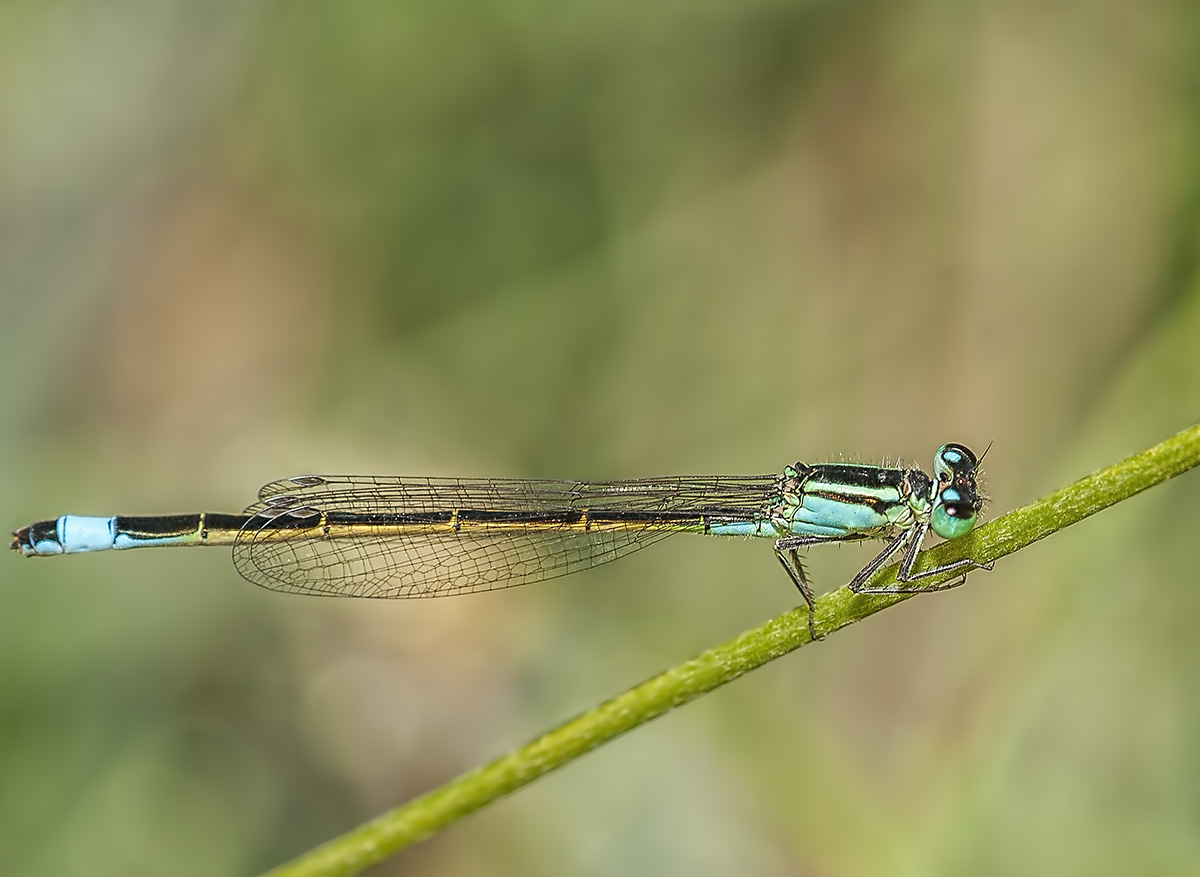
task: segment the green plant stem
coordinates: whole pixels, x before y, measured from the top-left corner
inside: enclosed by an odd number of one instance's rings
[[[372,820],[270,872],[274,877],[308,877],[356,874],[472,812],[528,784],[613,739],[810,642],[805,609],[799,607],[645,681],[505,755]],[[939,545],[921,555],[917,569],[970,557],[983,564],[991,563],[1118,502],[1200,464],[1200,425],[1195,425],[1150,448],[986,524],[964,538]],[[814,616],[818,635],[825,636],[914,595],[860,596],[842,588],[818,599]],[[869,584],[884,587],[895,579],[896,565],[881,570]],[[928,579],[929,586],[953,578],[952,574]]]

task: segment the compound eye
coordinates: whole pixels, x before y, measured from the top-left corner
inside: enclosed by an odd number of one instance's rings
[[[930,525],[934,532],[940,537],[947,540],[952,540],[967,534],[975,525],[977,518],[977,512],[972,504],[959,502],[944,502],[934,508],[931,516]]]
[[[935,454],[933,466],[935,476],[939,482],[948,482],[953,480],[956,473],[962,473],[975,470],[978,465],[978,461],[972,451],[963,445],[955,443],[948,443],[938,448]]]

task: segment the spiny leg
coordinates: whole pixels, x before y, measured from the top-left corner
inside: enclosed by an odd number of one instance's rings
[[[808,623],[811,640],[824,639],[816,635],[814,620],[814,599],[812,590],[805,573],[797,549],[823,540],[792,536],[779,539],[775,544],[775,550],[777,557],[808,606]]]
[[[896,579],[901,582],[909,583],[935,575],[961,569],[965,571],[952,581],[930,586],[914,587],[889,586],[880,588],[858,588],[855,593],[870,594],[902,594],[929,593],[953,589],[965,583],[968,573],[977,569],[991,571],[994,567],[993,563],[982,564],[968,558],[965,558],[911,575],[906,579]]]
[[[857,594],[902,594],[932,592],[947,590],[960,586],[965,582],[967,573],[976,569],[992,570],[994,564],[981,564],[966,558],[916,573],[911,572],[928,528],[928,524],[914,527],[900,534],[891,541],[886,548],[851,581],[848,587]],[[903,545],[905,549],[896,577],[897,585],[873,588],[862,587],[865,583]],[[949,582],[923,587],[905,587],[901,586],[933,576],[958,569],[966,569],[959,577]]]
[[[904,531],[890,541],[886,547],[871,561],[857,573],[847,586],[853,593],[879,593],[872,589],[862,587],[901,547],[912,535],[911,531]]]

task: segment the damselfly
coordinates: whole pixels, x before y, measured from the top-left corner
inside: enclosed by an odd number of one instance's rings
[[[955,587],[979,564],[968,558],[914,573],[915,557],[929,530],[948,541],[963,536],[973,528],[982,504],[976,485],[978,460],[966,446],[946,443],[935,453],[932,478],[919,468],[893,468],[842,463],[790,465],[778,476],[684,476],[618,481],[575,481],[337,476],[302,476],[269,483],[241,515],[210,513],[144,517],[67,515],[16,530],[11,547],[30,557],[155,546],[232,545],[235,567],[244,578],[266,588],[293,593],[388,598],[432,597],[497,589],[564,575],[606,563],[677,532],[774,538],[776,555],[807,604],[813,635],[813,594],[798,553],[801,548],[820,543],[886,539],[888,544],[848,584],[854,592],[895,594]],[[866,587],[871,576],[898,552],[901,558],[895,586]],[[920,588],[918,580],[956,570],[962,574],[950,583]]]

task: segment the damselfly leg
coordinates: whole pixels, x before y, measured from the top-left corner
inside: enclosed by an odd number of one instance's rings
[[[981,564],[969,558],[965,558],[915,573],[912,570],[919,552],[920,547],[929,528],[927,524],[917,526],[896,536],[887,546],[848,583],[847,587],[856,594],[905,594],[944,591],[960,586],[966,581],[967,573],[976,569],[993,570],[993,564]],[[897,585],[869,588],[864,585],[903,546],[904,552],[896,577]],[[913,582],[956,570],[963,570],[962,574],[951,581],[930,586],[903,587]]]
[[[814,597],[797,549],[822,541],[811,537],[793,537],[783,537],[775,542],[775,552],[777,557],[808,606],[808,623],[811,640],[824,639],[816,635],[814,620]]]

